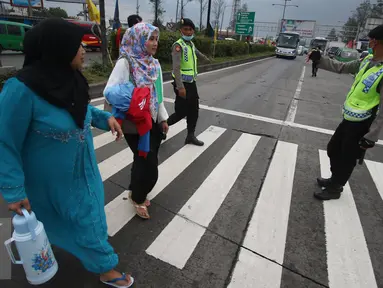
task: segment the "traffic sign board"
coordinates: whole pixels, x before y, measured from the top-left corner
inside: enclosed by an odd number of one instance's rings
[[[236,24],[236,34],[241,35],[253,35],[254,28],[254,24]]]
[[[238,35],[253,35],[254,29],[255,15],[256,17],[255,12],[238,12],[237,14],[235,32]]]
[[[237,15],[236,23],[239,24],[253,24],[255,21],[255,12],[238,12]]]

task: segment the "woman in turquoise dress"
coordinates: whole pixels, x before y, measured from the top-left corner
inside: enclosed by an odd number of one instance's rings
[[[118,257],[108,241],[106,218],[104,210],[104,190],[95,155],[91,130],[91,126],[107,131],[115,132],[118,140],[122,134],[120,126],[111,114],[97,109],[89,104],[89,85],[80,70],[84,61],[85,50],[81,47],[81,40],[84,33],[81,27],[61,19],[49,19],[40,23],[25,36],[24,46],[26,56],[24,66],[15,77],[8,80],[0,94],[0,192],[8,204],[9,209],[19,214],[22,207],[35,212],[37,217],[44,225],[50,242],[76,256],[88,271],[99,274],[101,282],[114,287],[130,287],[134,280],[131,276],[114,270],[118,263]]]

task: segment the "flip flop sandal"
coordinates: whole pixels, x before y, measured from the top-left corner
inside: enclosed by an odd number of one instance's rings
[[[99,280],[103,283],[109,286],[119,288],[127,288],[131,287],[134,283],[134,279],[131,275],[130,277],[131,281],[129,285],[123,285],[125,286],[117,285],[116,282],[121,281],[126,281],[126,273],[122,273],[122,277],[113,279],[108,281],[103,281]]]
[[[129,198],[132,204],[136,209],[136,215],[143,219],[150,219],[150,214],[149,216],[148,210],[146,205],[139,205],[135,202],[132,200],[131,195],[131,191],[129,194]],[[137,209],[139,208],[145,210],[145,211],[148,216],[144,215],[139,213]]]
[[[149,199],[145,199],[144,204],[144,205],[148,207],[152,204],[151,203]],[[132,197],[132,192],[131,190],[127,190],[129,191],[129,197],[133,205],[134,205],[133,201],[134,202],[131,197]]]

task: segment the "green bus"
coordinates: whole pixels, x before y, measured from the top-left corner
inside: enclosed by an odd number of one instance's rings
[[[336,53],[334,59],[341,62],[349,62],[355,60],[356,60],[359,58],[359,54],[357,50],[348,48],[339,48]]]
[[[23,51],[23,43],[24,37],[26,32],[32,28],[32,26],[21,23],[0,20],[0,55],[3,50]]]

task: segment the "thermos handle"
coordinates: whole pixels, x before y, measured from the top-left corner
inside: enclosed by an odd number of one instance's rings
[[[32,228],[31,223],[31,218],[29,213],[25,208],[21,208],[21,210],[23,214],[27,221],[28,227],[32,237],[33,242],[34,241],[36,240],[36,235],[35,230],[36,229]]]
[[[4,244],[13,264],[22,264],[24,263],[20,260],[16,260],[14,255],[12,251],[10,246],[12,242],[16,241],[13,239],[15,238],[11,238],[7,240],[4,243]]]

